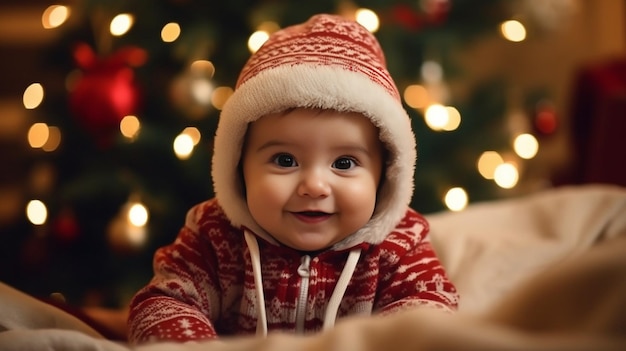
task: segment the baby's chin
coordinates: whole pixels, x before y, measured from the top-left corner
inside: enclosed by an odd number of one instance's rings
[[[305,242],[296,242],[298,243],[278,241],[283,245],[300,252],[304,254],[308,254],[314,256],[319,253],[327,250],[331,248],[338,241],[328,242],[321,242],[317,241]]]

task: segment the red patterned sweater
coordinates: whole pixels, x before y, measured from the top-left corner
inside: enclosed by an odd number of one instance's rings
[[[197,205],[189,211],[186,223],[173,243],[158,250],[154,257],[154,276],[151,282],[137,293],[131,301],[129,320],[129,342],[136,343],[157,340],[187,341],[229,335],[252,334],[256,332],[258,310],[250,251],[244,239],[243,230],[232,227],[215,199]],[[455,310],[459,301],[455,286],[450,282],[427,237],[428,227],[427,220],[409,208],[404,218],[382,243],[376,245],[360,244],[361,254],[337,311],[337,318],[353,314],[387,313],[416,306],[427,306],[448,310]],[[324,313],[350,250],[338,251],[328,250],[313,255],[269,243],[259,238],[258,243],[262,263],[261,268],[268,330],[296,331],[298,309],[304,308],[303,332],[310,333],[322,329]],[[303,279],[298,271],[306,255],[308,264],[308,288],[303,290]]]

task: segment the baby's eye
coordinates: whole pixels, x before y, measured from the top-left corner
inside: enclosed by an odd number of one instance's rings
[[[342,170],[346,170],[356,166],[357,164],[355,160],[351,158],[347,157],[343,157],[334,161],[333,165],[333,168],[341,169]]]
[[[275,156],[274,155],[273,162],[276,164],[281,167],[293,167],[297,166],[297,163],[295,159],[292,155],[284,153],[283,153]]]

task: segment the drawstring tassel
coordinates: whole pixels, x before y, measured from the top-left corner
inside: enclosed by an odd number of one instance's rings
[[[331,329],[334,325],[336,320],[339,307],[349,283],[355,270],[357,264],[360,257],[361,251],[360,249],[355,249],[350,252],[343,270],[338,280],[335,288],[327,306],[325,316],[323,327],[323,330]]]
[[[260,256],[260,252],[257,240],[248,230],[244,230],[244,237],[250,252],[252,266],[255,285],[257,305],[258,311],[257,326],[256,335],[267,336],[268,331],[266,311],[261,272]]]

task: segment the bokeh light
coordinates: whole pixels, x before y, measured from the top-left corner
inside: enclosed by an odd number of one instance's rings
[[[494,180],[497,185],[503,188],[508,189],[512,188],[516,186],[519,179],[519,174],[516,166],[511,163],[505,162],[496,167],[494,174]]]
[[[121,36],[128,32],[134,23],[134,18],[131,14],[123,13],[124,14],[119,14],[115,16],[112,20],[110,24],[110,33],[114,36]]]
[[[446,124],[442,126],[442,130],[447,131],[453,131],[457,129],[460,125],[461,121],[461,116],[459,111],[455,108],[451,106],[447,106],[445,107],[447,114],[447,120]]]
[[[198,144],[200,142],[201,138],[201,134],[199,130],[195,127],[186,127],[181,134],[189,135],[187,136],[191,137],[191,139],[194,146]]]
[[[422,109],[427,107],[430,101],[429,94],[427,90],[424,86],[416,84],[406,86],[403,96],[405,101],[407,105],[415,109]]]
[[[50,152],[55,151],[59,146],[61,142],[61,132],[59,128],[55,126],[47,126],[48,131],[48,135],[47,139],[43,145],[41,147],[43,151]]]
[[[221,110],[228,99],[233,93],[234,92],[232,88],[224,86],[215,89],[211,97],[211,102],[214,107],[219,110]]]
[[[38,200],[32,200],[27,203],[26,209],[26,214],[28,219],[32,224],[36,225],[40,225],[44,224],[47,220],[48,213],[46,205],[42,201]]]
[[[139,120],[136,116],[132,115],[127,115],[121,120],[120,125],[120,131],[123,136],[128,139],[135,139],[137,136],[141,128],[141,124]]]
[[[443,127],[447,125],[449,120],[448,112],[445,106],[438,104],[431,104],[426,110],[424,115],[425,121],[428,127],[435,131],[439,131],[443,130]]]
[[[254,53],[267,41],[269,37],[269,33],[263,30],[259,30],[257,31],[256,31],[249,37],[248,42],[248,46],[250,53]]]
[[[46,143],[49,137],[49,129],[47,123],[34,123],[29,129],[27,136],[28,144],[33,148],[39,148],[43,147]]]
[[[526,134],[521,134],[516,137],[513,144],[514,150],[519,157],[526,159],[531,159],[537,155],[539,147],[539,144],[537,140],[533,135],[525,133]]]
[[[203,76],[207,77],[212,78],[215,73],[215,68],[214,64],[210,61],[206,60],[197,60],[193,62],[192,62],[190,66],[190,68],[191,72],[195,75]]]
[[[33,83],[26,88],[23,94],[23,104],[26,109],[34,109],[38,107],[42,103],[44,96],[44,91],[43,86],[39,83]]]
[[[467,193],[463,188],[459,187],[450,188],[446,193],[444,198],[444,202],[446,206],[449,210],[456,211],[460,211],[466,208],[468,204],[468,197]]]
[[[482,153],[477,162],[477,167],[480,174],[486,179],[493,179],[495,174],[496,168],[505,162],[502,157],[499,153],[493,151],[486,151]]]
[[[193,138],[189,135],[184,133],[180,133],[175,139],[173,144],[173,148],[176,155],[179,159],[183,160],[188,159],[191,155],[193,151],[194,147],[194,143]]]
[[[205,78],[196,78],[191,81],[190,85],[190,89],[191,95],[196,103],[202,105],[206,105],[210,104],[212,92],[214,88],[213,87],[212,82]]]
[[[148,221],[149,216],[147,208],[143,204],[139,203],[134,203],[129,206],[128,215],[127,214],[129,223],[133,225],[133,226],[142,227],[146,225]]]
[[[356,11],[355,15],[356,21],[364,27],[369,31],[373,33],[377,32],[379,28],[380,22],[378,17],[376,13],[369,9],[361,8]]]
[[[161,39],[165,42],[174,42],[179,37],[181,33],[181,29],[179,24],[174,22],[169,22],[171,23],[168,23],[162,28],[161,33]]]
[[[60,26],[67,21],[70,15],[70,10],[67,6],[59,5],[51,5],[45,9],[42,15],[42,25],[45,29],[49,29],[56,28]]]
[[[521,22],[514,20],[509,20],[502,23],[500,27],[501,33],[505,39],[514,42],[520,42],[526,39],[526,30],[524,26]]]

